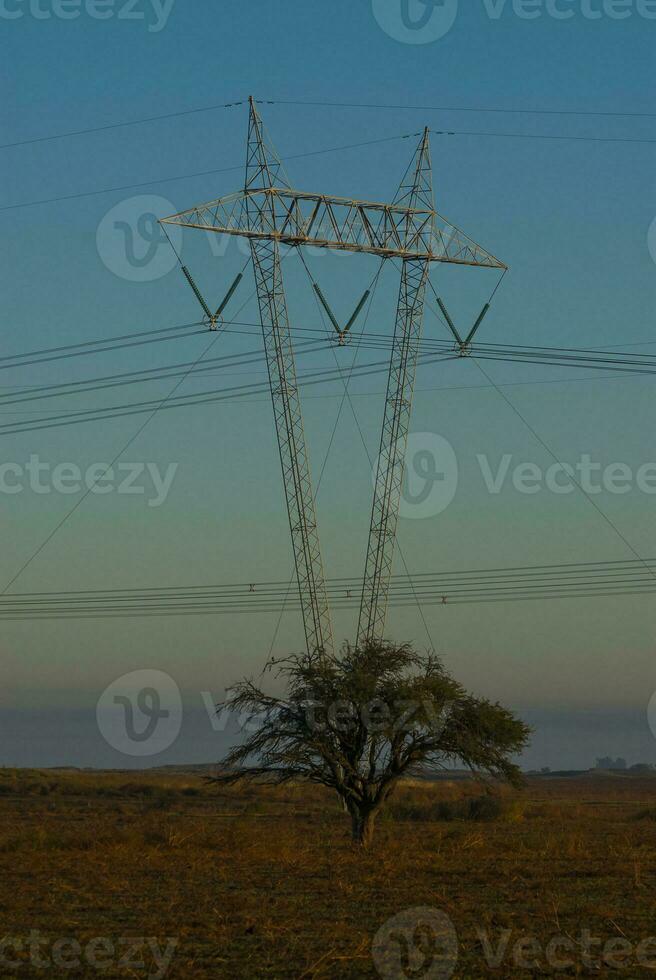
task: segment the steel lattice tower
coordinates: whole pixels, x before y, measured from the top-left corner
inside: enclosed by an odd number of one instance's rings
[[[426,285],[431,262],[506,270],[506,266],[434,210],[428,130],[424,133],[393,204],[385,204],[294,190],[289,184],[280,159],[267,138],[255,102],[250,98],[246,172],[244,190],[163,219],[162,223],[245,237],[250,244],[302,613],[308,653],[329,653],[334,648],[312,486],[281,265],[280,246],[313,246],[401,259],[402,271],[376,480],[357,640],[382,639],[392,565]],[[241,276],[237,278],[215,315],[210,312],[187,268],[182,267],[213,329],[220,325],[220,315]],[[342,342],[357,313],[339,335]]]
[[[425,289],[430,267],[429,259],[403,259],[401,279],[381,435],[357,637],[357,644],[383,639],[392,568],[410,422],[418,353],[423,320]],[[394,202],[415,210],[419,208],[434,211],[429,135],[426,129]],[[412,230],[408,224],[406,235]]]
[[[292,541],[299,594],[308,652],[332,653],[333,639],[317,525],[313,490],[308,459],[281,266],[279,241],[266,238],[260,240],[252,239],[250,244],[257,292]],[[269,190],[273,187],[289,186],[278,157],[266,143],[257,109],[251,99],[245,192]],[[276,226],[270,198],[264,197],[264,207],[258,207],[251,198],[245,199],[249,228],[266,232]]]

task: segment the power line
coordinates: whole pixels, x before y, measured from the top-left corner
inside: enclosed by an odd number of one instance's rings
[[[0,435],[9,435],[77,424],[84,422],[103,421],[147,412],[160,400],[152,399],[141,402],[128,403],[100,408],[79,410],[30,420],[20,423],[0,423]],[[258,394],[269,391],[268,382],[253,382],[253,383],[189,394],[167,399],[166,404],[162,405],[162,410],[199,405],[219,401],[238,399],[253,394]],[[299,387],[327,383],[341,380],[343,372],[332,369],[325,369],[315,372],[307,372],[299,376]],[[384,360],[363,365],[356,370],[357,376],[369,376],[386,372],[387,364]],[[439,361],[452,359],[455,355],[432,355],[425,358],[422,363],[435,363]],[[185,377],[192,373],[191,368]]]
[[[205,171],[154,179],[146,181],[83,192],[67,195],[2,206],[0,206],[0,212],[4,212],[36,206],[85,198],[120,191],[139,189],[159,184],[239,171],[243,172],[243,164],[222,168],[217,168]],[[289,155],[280,159],[288,161],[364,147],[411,138],[412,134],[403,134],[394,136],[382,137],[350,144],[331,147]]]
[[[29,138],[8,143],[0,144],[0,149],[11,148],[102,132],[154,122],[172,118],[180,117],[217,110],[223,108],[229,108],[244,105],[242,101],[182,110],[133,120],[125,120],[110,124],[48,135]]]
[[[148,344],[180,339],[204,334],[208,332],[206,328],[193,331],[188,328],[197,324],[189,324],[178,327],[158,329],[132,335],[138,337],[153,334],[145,339],[124,342],[128,335],[115,341],[110,339],[93,341],[77,345],[66,345],[61,348],[51,348],[52,352],[60,349],[61,353],[53,353],[43,357],[36,356],[29,360],[30,354],[18,355],[9,355],[4,360],[0,357],[0,370],[30,366],[82,356],[108,352],[121,349],[142,346]],[[174,335],[172,331],[181,331]],[[73,346],[80,350],[72,350]],[[168,335],[162,337],[163,332]]]
[[[656,583],[656,573],[645,561],[641,559],[638,553],[631,543],[589,493],[570,471],[569,478],[582,495],[597,512],[638,561],[641,561],[645,568]],[[546,451],[556,463],[563,467],[562,463],[558,456],[551,448],[543,438],[528,421],[505,393],[495,386],[493,381],[489,375],[479,363],[475,361],[479,370],[483,375],[496,389],[498,394],[536,440]]]
[[[565,109],[519,108],[479,106],[448,106],[405,104],[375,103],[340,102],[300,100],[279,100],[261,100],[262,104],[319,107],[376,109],[387,110],[415,111],[437,111],[506,114],[528,114],[550,116],[556,115],[573,116],[655,118],[656,112],[615,111],[607,110],[569,110]]]
[[[84,394],[126,385],[158,381],[184,374],[194,375],[210,373],[235,374],[233,367],[246,365],[253,366],[264,362],[265,358],[260,349],[237,354],[225,355],[207,359],[201,366],[192,361],[185,362],[153,368],[149,368],[86,379],[39,386],[20,390],[20,394],[12,393],[0,393],[0,405],[12,405],[53,398]],[[303,354],[325,350],[327,346],[324,341],[316,340],[307,341],[297,346],[298,353]]]
[[[652,573],[656,559],[640,559],[528,566],[517,566],[398,575],[392,576],[390,598],[396,607],[414,607],[416,603],[445,606],[477,602],[502,602],[569,598],[574,599],[650,595],[656,591]],[[20,593],[0,598],[0,619],[25,619],[121,617],[152,615],[234,614],[259,612],[280,613],[287,608],[289,585],[284,582],[248,582],[205,585],[121,589]],[[351,609],[357,606],[362,583],[360,576],[327,579],[327,590],[334,608]],[[296,598],[289,608],[299,605]]]
[[[166,177],[72,194],[0,206],[0,212],[4,212],[49,204],[81,199],[114,192],[139,189],[162,184],[243,170],[243,164],[229,167]],[[569,141],[591,143],[626,144],[656,144],[656,138],[579,136],[563,134],[532,134],[503,132],[451,130],[430,130],[436,136],[463,136],[484,138],[488,137],[548,141]],[[395,141],[408,139],[417,134],[411,133],[380,138],[289,155],[280,159],[288,161],[364,147]]]
[[[207,333],[207,327],[195,331],[190,328],[203,326],[202,321],[192,322],[134,332],[113,337],[103,337],[94,340],[8,355],[0,355],[0,370],[37,364],[61,359],[60,354],[68,354],[72,357],[105,352],[142,344],[131,344],[132,339],[143,340],[144,344],[154,342],[183,339]],[[606,348],[572,348],[493,343],[476,343],[471,350],[479,355],[498,356],[506,358],[513,356],[525,360],[538,357],[545,359],[556,357],[562,360],[584,360],[604,364],[618,363],[639,366],[650,366],[656,362],[656,354],[640,353],[640,360],[624,351]],[[223,321],[219,332],[236,335],[259,336],[260,328],[259,322],[234,319]],[[360,345],[385,347],[391,345],[391,335],[383,333],[366,333],[355,332],[351,335]],[[435,338],[425,338],[421,341],[422,349],[452,351],[456,349],[452,341]],[[326,334],[324,327],[294,327],[293,334]],[[644,341],[635,344],[617,345],[621,347],[648,346],[653,341]],[[242,331],[235,328],[242,327],[255,327],[255,331]],[[598,359],[578,356],[587,354],[604,356]]]
[[[160,327],[145,331],[134,332],[111,338],[104,337],[99,339],[64,345],[16,354],[0,356],[0,363],[27,358],[34,358],[45,355],[86,348],[108,342],[115,342],[181,330],[199,325],[200,321],[191,322],[167,327]]]
[[[298,106],[332,108],[367,109],[398,111],[451,112],[514,115],[560,116],[604,118],[656,118],[656,113],[650,112],[599,110],[544,109],[531,107],[517,108],[482,106],[448,106],[405,104],[343,102],[300,100],[268,100],[259,100],[263,104],[283,106]],[[189,108],[181,110],[80,129],[32,137],[1,144],[0,149],[12,148],[136,126],[176,118],[206,113],[228,108],[239,107],[245,104],[245,100]]]
[[[23,389],[16,393],[0,394],[0,405],[8,406],[46,399],[92,393],[121,386],[154,382],[182,376],[186,377],[208,373],[221,373],[240,365],[254,366],[264,361],[263,355],[256,350],[213,358],[201,367],[193,361],[93,378]],[[548,359],[518,357],[506,352],[494,353],[475,349],[467,359],[581,368],[622,372],[647,376],[656,373],[656,364],[631,358],[573,358],[570,354],[559,358],[550,355]],[[147,411],[157,400],[83,409],[24,421],[0,424],[0,434],[10,434],[89,421],[99,421]],[[183,395],[169,401],[167,409],[240,398],[266,391],[266,382],[255,382]],[[440,361],[460,359],[450,344],[422,343],[420,350],[420,364],[432,364]],[[347,368],[334,368],[316,370],[300,376],[300,384],[304,386],[340,380]],[[297,347],[301,355],[335,348],[331,342],[307,340]],[[359,366],[354,371],[355,376],[369,376],[384,371],[386,362],[374,361]],[[370,342],[363,338],[362,348],[389,350],[389,342]],[[447,386],[429,390],[450,390],[455,386]]]
[[[624,137],[600,137],[559,134],[550,135],[546,134],[534,134],[480,131],[430,130],[434,135],[443,136],[455,136],[488,137],[516,139],[524,139],[544,141],[569,141],[591,143],[630,144],[656,144],[656,138]]]
[[[172,388],[152,410],[146,419],[141,423],[116,454],[105,471],[91,484],[81,496],[56,524],[53,528],[23,562],[18,569],[5,585],[0,595],[5,595],[16,581],[37,558],[57,535],[84,502],[98,483],[145,430],[157,413],[175,393],[184,382],[185,378],[183,377],[176,381]],[[218,333],[215,333],[210,342],[199,355],[196,363],[201,360],[211,348],[218,338]],[[243,310],[248,300],[240,308],[239,313]]]
[[[554,575],[564,577],[582,574],[586,575],[602,573],[615,575],[648,565],[656,565],[656,557],[636,559],[618,559],[578,562],[547,563],[528,565],[493,566],[414,573],[411,577],[416,581],[443,578],[452,579],[464,576],[475,577],[524,577],[528,575]],[[69,596],[90,596],[114,594],[160,592],[205,589],[244,589],[282,586],[286,583],[275,580],[260,580],[245,579],[238,582],[206,585],[200,584],[188,586],[158,586],[139,589],[135,588],[87,589],[82,590],[38,591],[12,594],[11,598],[23,598]],[[339,587],[349,583],[361,583],[361,576],[330,577],[327,582]],[[397,574],[392,576],[393,581],[403,581],[411,576]]]

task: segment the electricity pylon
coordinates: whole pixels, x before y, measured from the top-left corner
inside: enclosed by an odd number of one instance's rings
[[[428,135],[425,131],[407,177],[392,205],[292,190],[280,159],[267,138],[255,102],[250,99],[246,176],[244,190],[162,219],[162,223],[245,237],[250,243],[260,313],[307,648],[310,653],[331,652],[333,642],[310,473],[281,266],[280,249],[281,244],[351,251],[402,259],[403,269],[386,404],[379,463],[358,639],[382,637],[396,530],[403,467],[426,282],[432,262],[506,269],[504,264],[436,212],[432,200]],[[362,300],[347,327],[337,333],[345,334],[363,305]],[[216,314],[209,325],[216,327]]]
[[[418,354],[423,319],[425,290],[431,262],[426,258],[404,258],[393,340],[376,476],[357,637],[357,644],[383,639],[404,472]],[[429,134],[426,129],[394,202],[415,210],[419,208],[434,212]]]
[[[319,540],[312,483],[310,473],[282,273],[279,242],[271,237],[251,238],[250,243],[277,434],[307,647],[309,652],[330,653],[333,645],[332,630]],[[246,176],[246,212],[249,229],[266,233],[276,225],[272,199],[266,192],[275,187],[290,187],[281,164],[274,150],[267,144],[257,109],[251,99]],[[265,191],[261,205],[259,195]]]

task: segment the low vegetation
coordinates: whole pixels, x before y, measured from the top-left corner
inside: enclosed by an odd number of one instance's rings
[[[633,966],[586,968],[581,950],[572,954],[576,966],[564,972],[550,967],[543,952],[554,937],[578,937],[586,929],[605,943],[618,940],[635,944],[655,934],[654,897],[656,858],[656,778],[599,774],[569,779],[530,777],[525,790],[486,786],[463,778],[404,782],[380,820],[372,847],[363,854],[350,844],[339,803],[328,790],[291,783],[282,787],[248,785],[218,789],[196,775],[158,773],[25,772],[0,769],[0,907],[3,937],[27,938],[34,929],[43,940],[40,956],[52,959],[55,941],[68,938],[83,946],[99,936],[117,942],[151,936],[163,949],[170,938],[177,942],[166,977],[228,978],[232,980],[378,978],[370,950],[379,927],[403,910],[426,906],[448,914],[460,938],[455,978],[591,975],[634,977],[654,975]],[[76,969],[35,967],[26,948],[16,954],[21,969],[0,970],[2,977],[156,977],[158,966],[146,949],[141,967],[96,969],[82,962]],[[533,937],[535,969],[519,966],[516,943]],[[495,970],[485,964],[485,943],[506,952]]]

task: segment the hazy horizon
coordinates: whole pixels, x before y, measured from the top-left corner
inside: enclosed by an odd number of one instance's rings
[[[648,237],[656,215],[652,136],[653,48],[642,18],[522,18],[508,6],[492,18],[483,4],[462,5],[448,34],[431,44],[403,44],[379,24],[369,3],[258,5],[256,27],[268,41],[246,62],[254,26],[235,0],[216,5],[174,4],[165,26],[121,20],[17,18],[6,25],[1,72],[16,98],[1,108],[7,143],[0,157],[7,257],[2,266],[3,356],[196,321],[200,310],[166,242],[157,242],[148,266],[148,238],[136,219],[151,211],[159,216],[232,192],[243,184],[248,94],[253,94],[296,187],[376,200],[392,199],[424,125],[430,125],[436,208],[511,268],[478,335],[481,343],[640,351],[654,344],[655,268]],[[401,516],[394,572],[411,574],[646,559],[656,555],[653,490],[642,490],[636,475],[656,462],[650,376],[464,358],[420,367],[412,423],[420,451],[442,438],[454,452],[457,482],[451,502]],[[86,468],[115,459],[175,474],[164,500],[148,482],[147,493],[5,492],[0,584],[6,594],[290,581],[293,565],[270,399],[265,394],[156,413],[141,432],[144,415],[4,435],[3,462],[24,469],[31,459]],[[551,715],[539,728],[538,764],[553,765],[550,744],[568,767],[593,748],[567,747],[581,710],[607,720],[626,711],[636,718],[616,738],[610,721],[597,753],[629,754],[634,737],[648,757],[647,708],[656,686],[653,595],[589,598],[390,608],[388,636],[438,650],[448,670],[471,691],[512,706],[541,705]],[[106,686],[135,669],[163,670],[189,692],[227,685],[304,644],[299,614],[245,613],[221,616],[3,621],[0,708],[5,731],[12,711],[32,710],[33,758],[58,752],[47,712],[57,710],[63,745],[78,709],[90,716]],[[349,406],[338,383],[302,391],[302,398],[313,476],[323,471],[317,507],[327,577],[362,576],[384,393],[383,374],[353,379]],[[195,361],[209,343],[204,335],[4,370],[2,392]],[[241,363],[185,380],[184,394],[266,380],[265,365],[247,360],[262,347],[250,268],[226,315],[240,323],[217,336],[211,356],[239,356]],[[187,229],[177,245],[203,291],[215,303],[248,260],[243,248]],[[308,255],[308,264],[341,318],[350,312],[379,267],[375,257],[321,253]],[[632,484],[588,493],[522,487],[518,466],[547,472],[555,458],[574,467],[588,456],[600,468],[628,466]],[[177,379],[2,408],[7,424],[62,411],[168,397]],[[431,279],[460,327],[472,323],[497,281],[496,271],[439,266]],[[320,329],[323,320],[299,259],[291,256],[284,267],[293,327]],[[388,263],[372,302],[365,333],[391,334],[400,274]],[[299,355],[304,370],[351,366],[356,346]],[[34,144],[30,139],[177,112],[177,117]],[[444,324],[429,309],[422,334],[430,340],[449,340]],[[335,614],[335,636],[353,637],[357,612]],[[310,78],[295,64],[302,49],[318,59]],[[339,103],[422,105],[433,108],[349,108]],[[198,55],[180,62],[180,37],[187,38]],[[18,734],[9,732],[10,755],[23,752]],[[388,356],[362,349],[359,364]],[[61,72],[73,45],[76,70]],[[485,475],[502,480],[492,491]]]

